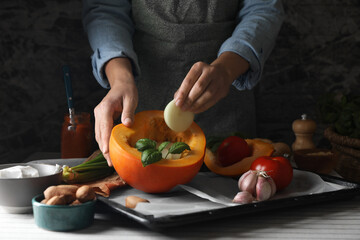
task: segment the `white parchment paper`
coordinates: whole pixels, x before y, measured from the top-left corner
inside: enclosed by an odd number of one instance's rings
[[[125,197],[132,195],[138,196],[149,200],[149,203],[139,203],[134,210],[146,215],[152,215],[155,217],[160,217],[172,215],[179,215],[203,211],[207,211],[230,206],[239,205],[231,202],[233,198],[239,190],[235,179],[224,177],[208,172],[200,172],[191,182],[185,185],[179,185],[167,193],[155,194],[149,194],[129,187],[120,189],[113,192],[108,199],[120,204],[125,205]],[[345,188],[344,186],[326,182],[322,180],[320,176],[310,172],[294,170],[294,176],[292,182],[287,188],[280,192],[275,194],[272,199],[286,198],[334,191]]]

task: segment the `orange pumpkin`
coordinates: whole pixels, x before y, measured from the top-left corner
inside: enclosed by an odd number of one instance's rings
[[[271,156],[274,151],[274,147],[271,144],[258,139],[245,139],[249,146],[251,151],[251,155],[242,159],[242,160],[236,163],[226,167],[224,167],[216,160],[216,155],[212,153],[210,149],[206,149],[206,152],[204,162],[207,167],[213,172],[220,175],[235,177],[239,176],[245,172],[249,170],[252,163],[255,159],[261,156]]]
[[[198,125],[194,122],[186,131],[177,133],[168,128],[164,120],[163,111],[154,110],[140,112],[135,115],[134,125],[129,128],[121,124],[114,127],[111,134],[109,146],[109,151],[111,160],[116,171],[123,180],[131,186],[142,191],[150,193],[156,193],[168,191],[179,184],[184,184],[190,181],[198,172],[202,166],[206,147],[206,141],[204,133]],[[134,147],[136,142],[143,138],[148,138],[160,143],[164,141],[177,142],[181,141],[187,143],[190,147],[191,151],[184,152],[179,159],[163,159],[158,162],[143,167],[141,161],[141,153]]]

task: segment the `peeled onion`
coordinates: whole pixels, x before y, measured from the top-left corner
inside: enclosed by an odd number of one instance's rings
[[[182,111],[179,107],[175,105],[175,101],[173,100],[169,102],[164,111],[164,118],[165,122],[169,128],[176,132],[182,132],[188,129],[192,123],[194,119],[194,113],[186,111]]]

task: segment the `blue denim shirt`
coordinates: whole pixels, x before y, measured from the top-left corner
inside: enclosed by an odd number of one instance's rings
[[[243,6],[239,11],[236,20],[237,25],[232,35],[223,43],[218,52],[218,56],[224,52],[229,51],[236,53],[246,59],[250,64],[250,69],[232,83],[239,90],[251,89],[257,84],[260,79],[264,66],[266,60],[269,56],[274,46],[275,40],[284,18],[284,11],[280,0],[243,0]],[[139,76],[141,72],[139,66],[137,56],[133,49],[132,37],[135,30],[131,17],[131,2],[128,0],[83,0],[83,24],[93,51],[92,60],[93,73],[98,82],[105,88],[109,88],[109,84],[103,70],[104,64],[113,58],[120,57],[128,57],[132,62],[134,77]]]

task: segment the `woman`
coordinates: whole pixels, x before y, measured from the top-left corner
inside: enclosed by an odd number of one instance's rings
[[[129,127],[133,124],[135,111],[162,109],[174,98],[177,105],[184,110],[196,113],[195,120],[207,135],[231,132],[241,132],[249,136],[256,136],[254,96],[251,90],[260,79],[264,64],[272,49],[284,16],[281,2],[277,0],[225,0],[172,0],[168,1],[156,0],[104,0],[100,1],[84,0],[84,24],[93,52],[92,61],[94,76],[103,87],[111,89],[94,110],[96,139],[102,152],[110,165],[108,142],[115,119],[121,117],[122,123]]]

